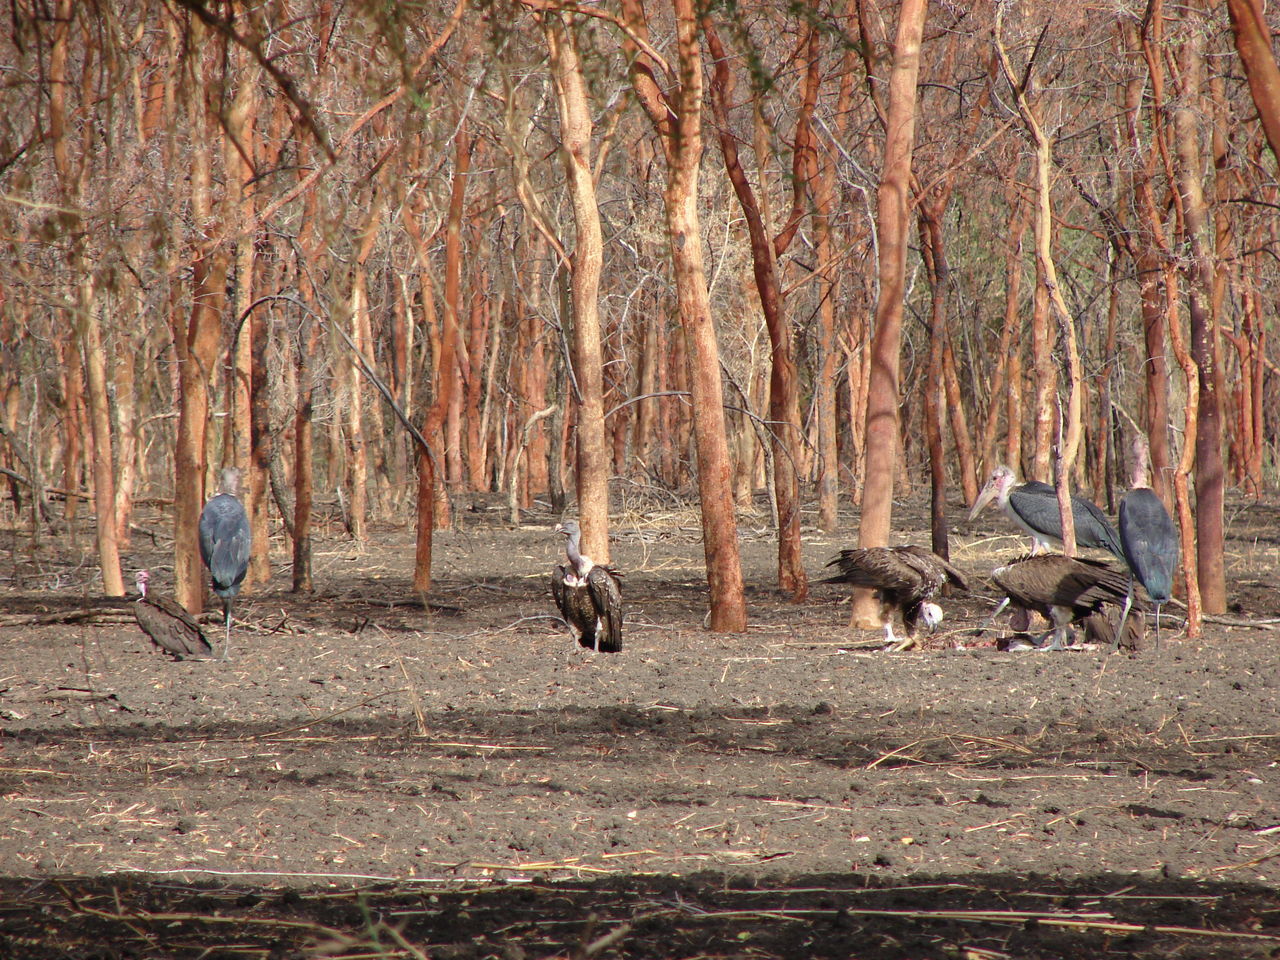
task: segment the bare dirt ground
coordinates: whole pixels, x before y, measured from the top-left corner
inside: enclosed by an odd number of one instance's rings
[[[290,595],[287,568],[242,603],[230,661],[172,662],[153,649],[127,610],[91,596],[90,534],[31,547],[23,535],[1,529],[0,659],[0,958],[256,957],[916,957],[1280,957],[1280,632],[1211,622],[1202,641],[1181,640],[1178,620],[1159,654],[998,652],[995,632],[974,635],[994,604],[985,571],[1025,548],[1000,516],[958,527],[951,559],[974,576],[979,595],[944,600],[949,621],[922,651],[888,654],[864,647],[878,635],[849,632],[846,589],[815,585],[811,601],[794,607],[772,590],[774,548],[764,516],[742,519],[751,626],[741,637],[704,632],[705,587],[695,511],[685,508],[629,510],[614,521],[613,563],[626,571],[626,650],[615,656],[579,652],[552,614],[547,577],[563,546],[545,509],[514,529],[495,502],[460,504],[460,530],[439,534],[433,609],[424,611],[409,589],[413,547],[406,529],[382,529],[364,546],[332,536],[317,545],[315,597]],[[1280,615],[1280,507],[1241,501],[1232,503],[1227,563],[1237,622]],[[127,564],[153,570],[153,586],[169,589],[166,518],[144,514]],[[805,532],[810,575],[855,537],[852,519],[841,536]],[[923,501],[898,506],[899,541],[927,543]]]

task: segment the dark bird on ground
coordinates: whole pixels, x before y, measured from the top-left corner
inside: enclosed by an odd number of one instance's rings
[[[1062,540],[1062,522],[1055,488],[1038,480],[1017,484],[1013,469],[1000,464],[994,470],[970,510],[969,521],[973,521],[992,500],[996,500],[1004,513],[1034,539],[1033,554],[1047,548],[1051,541],[1060,544]],[[1077,546],[1105,549],[1123,561],[1124,555],[1117,532],[1100,508],[1085,498],[1073,494],[1071,501]]]
[[[580,646],[600,652],[618,652],[622,650],[623,607],[619,578],[621,574],[607,566],[595,563],[580,551],[581,531],[577,521],[567,520],[556,526],[556,531],[565,536],[568,564],[557,564],[552,574],[551,587],[554,600],[565,621],[573,630]]]
[[[148,592],[150,573],[146,570],[139,570],[136,575],[135,581],[141,596],[133,605],[133,611],[138,624],[157,646],[178,660],[188,657],[205,658],[212,654],[213,649],[199,625],[184,607],[171,597]]]
[[[1122,611],[1129,592],[1128,576],[1100,561],[1067,557],[1060,554],[1038,554],[1024,557],[993,570],[992,578],[1007,597],[1006,601],[1021,610],[1039,612],[1054,625],[1035,645],[1040,646],[1052,635],[1052,641],[1046,649],[1061,650],[1068,632],[1074,623],[1104,612],[1105,607],[1112,606]],[[1092,638],[1115,642],[1114,626],[1108,635],[1096,619],[1090,626]],[[1131,628],[1126,620],[1124,635],[1129,636]]]
[[[892,626],[893,609],[900,611],[907,640],[914,639],[921,620],[930,631],[936,628],[943,618],[942,608],[935,602],[945,584],[951,583],[963,590],[968,590],[963,574],[941,557],[919,545],[906,545],[895,547],[873,547],[846,549],[827,563],[827,567],[837,566],[841,573],[818,582],[825,583],[846,583],[875,590],[879,601],[888,644],[898,644]]]
[[[235,467],[222,469],[218,494],[205,503],[199,522],[199,543],[202,560],[210,572],[213,591],[222,599],[226,629],[223,657],[228,657],[233,604],[247,571],[251,549],[251,534],[247,514],[238,496],[242,473]]]
[[[1123,646],[1129,650],[1141,650],[1145,635],[1145,625],[1140,615],[1130,615],[1127,609],[1118,610],[1119,621],[1123,623],[1123,629],[1117,631],[1116,620],[1109,611],[1113,610],[1114,606],[1108,605],[1102,610],[1086,617],[1078,624],[1083,631],[1086,643],[1095,644],[1113,652]]]
[[[1172,596],[1174,572],[1178,563],[1180,541],[1178,532],[1165,506],[1148,484],[1149,447],[1145,437],[1137,436],[1133,444],[1134,460],[1132,489],[1122,499],[1119,509],[1119,532],[1125,560],[1133,574],[1146,590],[1154,606],[1156,626],[1155,641],[1158,651],[1161,637],[1161,608]]]

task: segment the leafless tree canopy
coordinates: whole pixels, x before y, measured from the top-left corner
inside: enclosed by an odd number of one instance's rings
[[[564,507],[584,482],[594,538],[606,512],[673,495],[701,496],[714,609],[734,610],[732,515],[767,490],[779,533],[779,584],[800,598],[798,496],[815,494],[823,526],[834,524],[836,497],[891,505],[889,492],[925,484],[968,497],[994,464],[1009,459],[1025,478],[1066,480],[1111,510],[1123,491],[1132,434],[1149,435],[1153,487],[1180,520],[1187,582],[1213,613],[1227,602],[1221,562],[1223,486],[1258,493],[1280,482],[1280,393],[1272,312],[1280,291],[1277,162],[1266,133],[1280,129],[1275,63],[1262,32],[1279,24],[1249,3],[928,4],[905,169],[895,169],[904,106],[892,94],[900,21],[918,5],[858,0],[694,5],[683,0],[610,0],[581,6],[549,0],[387,4],[292,0],[254,6],[207,0],[145,0],[125,4],[14,0],[0,42],[0,223],[8,253],[0,262],[0,453],[6,504],[33,532],[91,509],[105,591],[118,594],[132,503],[143,497],[174,501],[178,599],[199,605],[192,527],[210,480],[224,463],[244,467],[255,532],[281,517],[295,542],[295,587],[309,587],[304,551],[311,516],[326,511],[363,539],[372,520],[409,521],[417,503],[420,538],[448,519],[451,491],[508,491],[517,511],[538,496]],[[905,188],[905,221],[887,222],[885,183]],[[904,271],[885,273],[884,240],[906,245]],[[391,404],[420,429],[430,453],[404,429]],[[419,550],[420,588],[429,586],[430,546]],[[937,523],[933,548],[945,552],[946,522]],[[269,577],[263,554],[249,579]]]

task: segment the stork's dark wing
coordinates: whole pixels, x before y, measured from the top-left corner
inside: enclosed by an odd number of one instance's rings
[[[623,615],[622,598],[619,580],[613,571],[603,566],[597,565],[592,568],[587,577],[587,586],[600,623],[600,629],[597,635],[597,649],[604,652],[620,652],[622,648],[622,627]]]
[[[1105,549],[1123,561],[1125,557],[1118,533],[1101,509],[1091,501],[1079,496],[1073,496],[1072,501],[1077,543],[1082,546]]]
[[[1119,511],[1120,535],[1127,564],[1152,598],[1163,601],[1171,597],[1174,573],[1178,560],[1180,543],[1178,533],[1165,507],[1150,488],[1138,488],[1129,492],[1122,500]]]
[[[1011,490],[1009,497],[1011,507],[1032,528],[1061,540],[1062,528],[1056,488],[1040,481],[1029,481]],[[1119,536],[1103,511],[1091,501],[1078,495],[1071,495],[1072,511],[1077,543],[1081,546],[1104,549],[1121,559],[1125,559]]]
[[[199,538],[202,559],[210,571],[215,591],[221,596],[236,594],[246,574],[251,548],[251,537],[247,515],[242,503],[235,497],[228,494],[219,494],[208,501],[202,511],[199,526]]]

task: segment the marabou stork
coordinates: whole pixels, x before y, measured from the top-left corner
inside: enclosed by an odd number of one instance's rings
[[[187,657],[204,658],[212,654],[213,648],[198,624],[184,607],[171,597],[148,593],[149,574],[148,570],[139,570],[134,578],[141,597],[133,605],[133,611],[138,625],[151,639],[155,645],[172,656],[176,661]]]
[[[1147,483],[1149,448],[1146,438],[1138,435],[1133,442],[1134,463],[1132,488],[1122,499],[1119,509],[1119,532],[1125,560],[1133,574],[1146,590],[1155,608],[1156,628],[1156,650],[1160,647],[1161,626],[1160,622],[1161,606],[1171,598],[1174,572],[1178,562],[1180,542],[1178,532],[1165,506]]]
[[[1024,557],[993,570],[992,578],[1007,597],[1007,602],[1024,611],[1035,611],[1049,619],[1053,626],[1035,645],[1042,648],[1044,640],[1051,636],[1053,640],[1046,649],[1060,650],[1071,624],[1102,613],[1105,607],[1112,606],[1123,609],[1126,599],[1130,595],[1128,577],[1100,561],[1069,557],[1059,554],[1039,554]],[[1115,630],[1106,631],[1096,619],[1091,624],[1090,634],[1097,640],[1111,640],[1114,649]]]
[[[228,658],[233,603],[247,572],[251,549],[251,533],[248,518],[243,505],[238,498],[241,476],[241,471],[233,466],[221,470],[219,492],[205,504],[199,522],[199,543],[202,560],[210,572],[213,591],[222,599],[226,629],[223,658]]]
[[[566,539],[567,564],[557,564],[552,572],[551,587],[553,598],[564,619],[576,635],[579,645],[600,652],[621,652],[623,609],[619,578],[621,574],[607,566],[595,563],[580,552],[581,530],[576,520],[566,520],[555,527]]]
[[[1062,522],[1055,488],[1040,481],[1031,481],[1018,485],[1013,469],[1000,464],[994,470],[970,510],[969,521],[973,521],[994,498],[1006,515],[1034,539],[1033,554],[1048,548],[1050,541],[1062,543]],[[1093,502],[1073,494],[1072,503],[1076,542],[1079,546],[1105,549],[1121,560],[1125,559],[1118,535],[1104,513]]]
[[[944,619],[941,607],[934,601],[948,581],[963,590],[968,590],[963,574],[948,562],[931,551],[915,544],[895,547],[874,547],[846,549],[827,563],[827,567],[837,566],[841,573],[818,582],[825,583],[844,583],[875,589],[880,605],[888,645],[904,648],[914,639],[921,620],[931,632]],[[893,635],[892,612],[895,608],[900,611],[907,638],[901,642]]]

